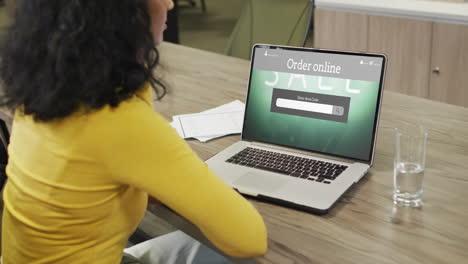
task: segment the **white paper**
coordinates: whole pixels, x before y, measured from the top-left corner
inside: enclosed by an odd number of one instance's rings
[[[244,113],[245,104],[237,100],[233,101],[233,102],[195,114],[179,115],[173,117],[173,121],[171,124],[182,138],[188,138],[192,137],[197,139],[202,142],[205,142],[212,139],[230,134],[234,134],[241,133]]]
[[[210,113],[183,115],[179,116],[179,120],[181,128],[183,133],[186,138],[195,137],[203,137],[210,136],[225,135],[235,133],[239,133],[242,128],[242,121],[243,113],[238,111],[234,112]]]

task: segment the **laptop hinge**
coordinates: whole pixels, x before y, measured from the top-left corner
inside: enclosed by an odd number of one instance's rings
[[[355,160],[337,157],[336,157],[329,155],[312,152],[304,151],[293,148],[291,148],[260,142],[253,141],[249,143],[255,146],[264,147],[272,149],[290,152],[310,156],[326,159],[342,162],[351,164],[356,162],[365,163],[363,162],[357,161]]]

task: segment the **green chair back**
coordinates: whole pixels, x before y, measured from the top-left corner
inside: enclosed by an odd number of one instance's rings
[[[310,27],[312,21],[313,7],[313,0],[245,0],[244,5],[240,16],[234,28],[225,51],[226,55],[238,57],[246,59],[250,59],[253,44],[259,43],[294,46],[304,46]]]

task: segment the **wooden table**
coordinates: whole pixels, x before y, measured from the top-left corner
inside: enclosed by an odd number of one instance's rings
[[[269,250],[262,258],[243,260],[235,259],[236,263],[388,263],[467,263],[468,253],[468,109],[385,91],[378,137],[375,164],[367,175],[354,187],[345,196],[328,215],[319,216],[261,202],[251,200],[263,217],[267,225],[269,237]],[[169,94],[154,107],[169,120],[176,114],[199,112],[238,99],[244,101],[247,89],[249,66],[248,61],[167,43],[160,45],[162,64],[158,69],[169,88]],[[411,122],[420,123],[429,128],[429,136],[427,156],[427,167],[424,182],[424,206],[419,209],[394,207],[392,203],[392,132],[390,128],[401,122]],[[152,212],[175,227],[211,246],[195,226],[163,206],[151,207]],[[239,140],[239,136],[229,136],[205,143],[189,140],[191,147],[205,160],[229,145]],[[0,112],[0,117],[9,120],[10,116]]]
[[[265,256],[252,260],[236,260],[236,262],[277,263],[467,263],[468,255],[468,109],[385,91],[378,137],[375,164],[361,182],[351,189],[328,215],[319,216],[261,202],[251,200],[263,217],[267,225],[269,237],[269,250]],[[168,119],[177,114],[199,112],[238,99],[245,101],[248,80],[249,66],[248,61],[171,44],[165,43],[160,46],[162,61],[162,76],[168,85],[171,92],[161,101],[156,103],[156,109]],[[424,182],[424,206],[420,209],[394,207],[392,203],[392,128],[401,122],[413,122],[422,124],[430,130],[427,155],[427,167]],[[202,143],[192,140],[188,141],[192,148],[205,160],[239,139],[238,135]],[[198,230],[184,219],[164,207],[160,206],[152,211],[173,225],[196,238],[206,242]]]

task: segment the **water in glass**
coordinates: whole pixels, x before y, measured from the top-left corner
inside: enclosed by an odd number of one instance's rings
[[[420,164],[414,163],[408,163],[400,162],[395,166],[394,173],[394,195],[393,199],[395,204],[400,204],[410,206],[420,206],[422,202],[423,188],[424,168]]]

